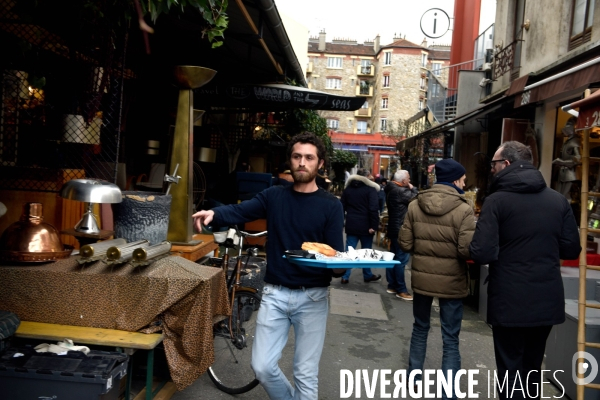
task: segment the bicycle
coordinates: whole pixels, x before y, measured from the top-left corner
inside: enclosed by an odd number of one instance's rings
[[[229,263],[229,256],[226,250],[222,258],[214,258],[210,261],[219,263],[227,277],[227,286],[231,309],[230,316],[213,325],[214,346],[214,362],[208,370],[209,376],[218,389],[229,394],[239,394],[248,392],[260,383],[256,378],[251,366],[251,360],[252,346],[255,335],[256,321],[261,299],[260,289],[241,285],[243,257],[242,252],[244,237],[259,237],[266,236],[267,231],[254,234],[238,230],[235,226],[235,231],[239,238],[239,250],[235,266],[228,277]],[[249,248],[247,254],[245,265],[246,269],[252,256],[256,257],[258,252],[256,248]],[[227,249],[235,247],[236,238],[231,238],[230,234],[223,244]],[[216,237],[215,242],[220,243]]]

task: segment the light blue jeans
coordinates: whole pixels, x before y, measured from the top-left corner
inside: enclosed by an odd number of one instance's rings
[[[265,283],[263,290],[261,305],[258,312],[255,341],[252,350],[252,367],[258,379],[271,399],[282,400],[318,400],[318,369],[325,338],[328,309],[328,287],[298,289],[292,290],[282,286]],[[294,388],[282,372],[278,364],[287,341],[291,325],[295,333],[294,368]]]

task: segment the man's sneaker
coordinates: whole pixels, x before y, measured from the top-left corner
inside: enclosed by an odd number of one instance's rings
[[[387,289],[386,292],[390,294],[397,294],[398,292],[394,289]]]
[[[381,275],[377,274],[378,275],[373,275],[369,278],[364,280],[365,283],[373,282],[377,282],[377,281],[381,280]]]
[[[413,300],[413,296],[408,293],[404,293],[406,292],[402,293],[397,293],[396,296],[398,298],[407,301],[411,301]]]
[[[341,281],[342,284],[348,284],[349,282],[349,280],[342,278]]]

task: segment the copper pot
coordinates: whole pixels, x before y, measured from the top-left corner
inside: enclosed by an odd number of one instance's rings
[[[58,231],[50,224],[43,222],[43,205],[40,203],[25,203],[23,207],[23,211],[19,221],[12,224],[5,230],[0,239],[0,259],[6,261],[31,262],[46,262],[68,257],[72,251],[72,246],[63,246]]]

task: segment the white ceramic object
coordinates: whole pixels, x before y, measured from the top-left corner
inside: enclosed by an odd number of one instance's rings
[[[382,253],[382,257],[384,261],[392,261],[395,255],[394,253],[385,251],[383,252]]]

